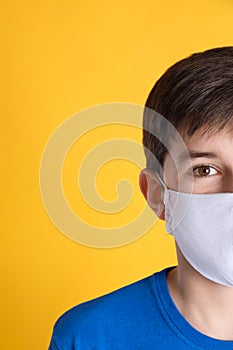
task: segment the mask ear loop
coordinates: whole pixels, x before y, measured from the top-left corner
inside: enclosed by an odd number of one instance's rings
[[[158,173],[157,174],[157,175],[161,184],[163,188],[162,197],[164,203],[165,201],[165,194],[168,189],[166,185]]]

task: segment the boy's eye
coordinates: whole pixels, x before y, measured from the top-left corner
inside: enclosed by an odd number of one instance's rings
[[[217,174],[218,173],[216,169],[211,166],[207,165],[202,165],[200,166],[194,167],[193,169],[193,173],[195,177],[205,177]]]

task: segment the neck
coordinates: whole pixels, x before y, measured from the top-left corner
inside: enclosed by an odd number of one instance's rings
[[[233,287],[227,287],[214,282],[207,279],[195,270],[186,260],[177,246],[178,267],[170,271],[167,277],[168,287],[172,298],[179,311],[192,326],[204,334],[217,339],[226,340],[233,340]]]

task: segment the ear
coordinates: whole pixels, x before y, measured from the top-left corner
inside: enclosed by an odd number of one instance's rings
[[[163,189],[158,177],[156,173],[151,171],[147,169],[143,169],[140,173],[139,178],[139,184],[141,191],[150,207],[160,219],[165,220],[165,214],[164,203],[162,197]]]

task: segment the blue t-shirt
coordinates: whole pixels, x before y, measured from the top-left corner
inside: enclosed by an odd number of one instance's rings
[[[175,305],[170,295],[166,279],[166,274],[168,270],[175,267],[170,267],[138,281],[105,295],[78,305],[68,311],[61,316],[55,324],[49,350],[120,350],[124,349],[135,350],[183,350],[187,349],[218,350],[233,350],[233,341],[219,340],[205,335],[194,328],[186,321]]]

